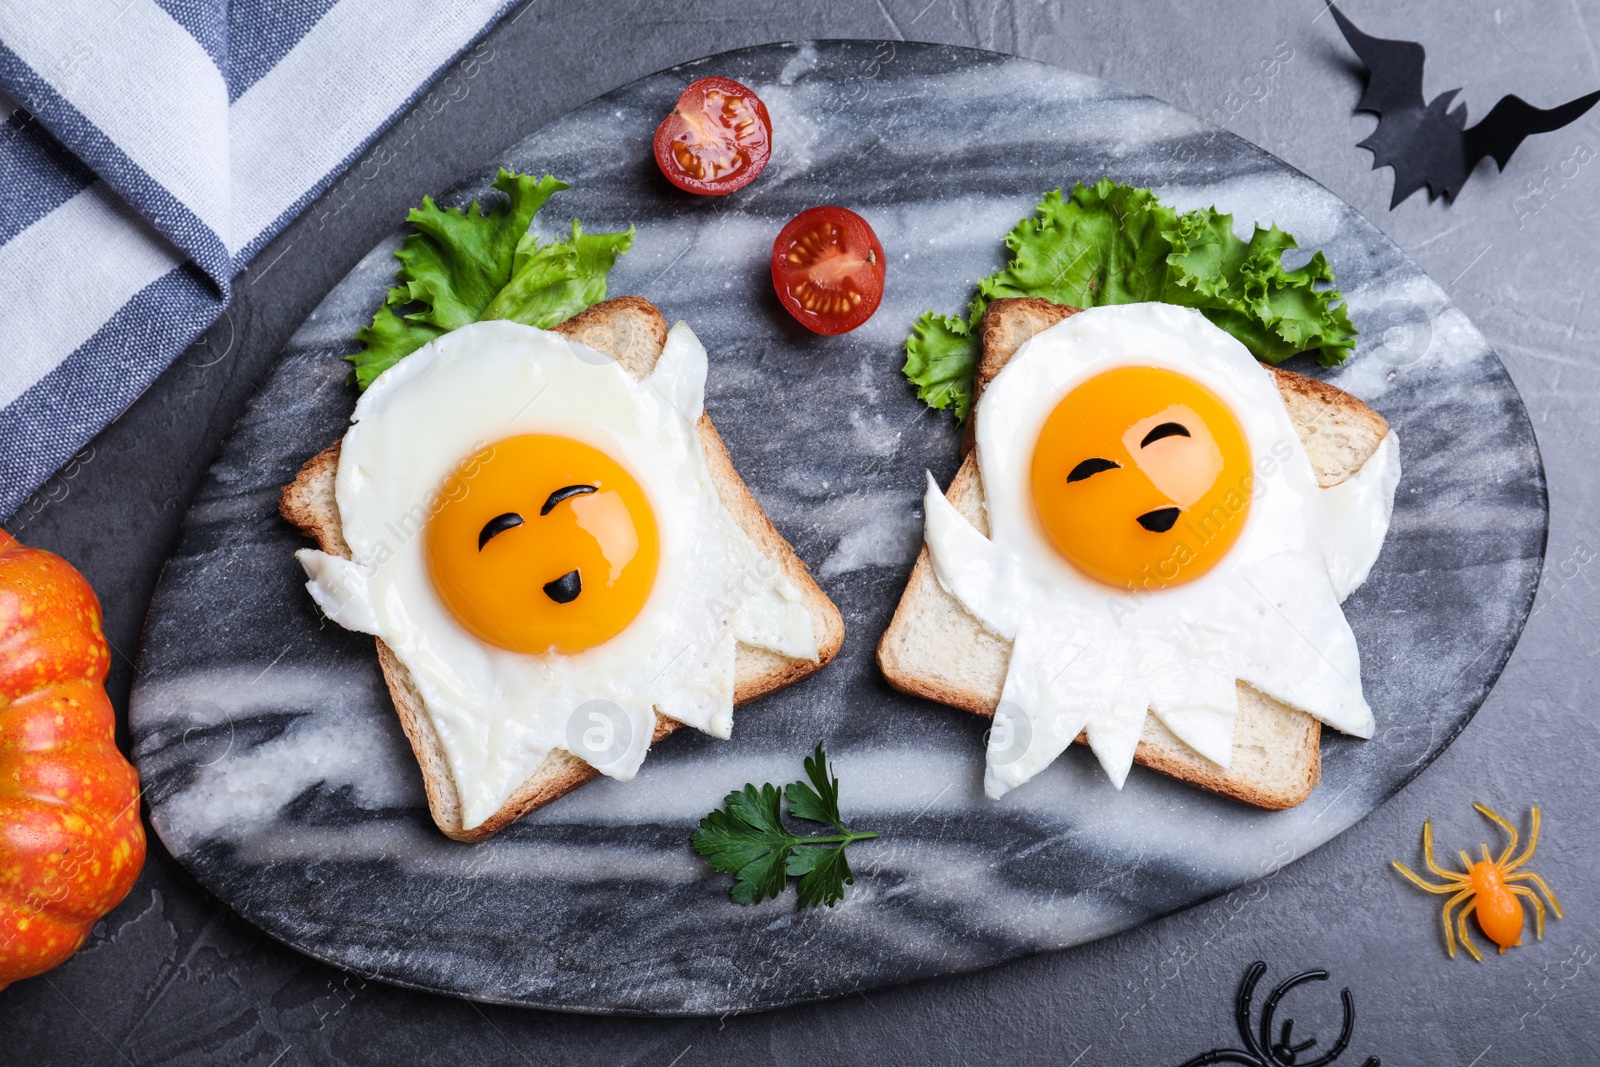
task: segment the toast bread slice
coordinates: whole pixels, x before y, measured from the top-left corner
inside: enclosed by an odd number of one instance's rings
[[[839,611],[813,579],[788,542],[779,534],[736,471],[721,438],[708,416],[702,414],[697,427],[709,474],[720,499],[739,526],[800,591],[819,643],[818,661],[795,659],[768,650],[739,644],[735,654],[735,704],[743,704],[766,695],[829,664],[841,647],[845,629]],[[463,842],[483,841],[517,819],[596,777],[599,771],[564,750],[556,749],[495,813],[476,827],[464,830],[457,786],[421,697],[407,669],[380,638],[376,642],[380,665],[402,726],[420,766],[431,813],[442,833]],[[665,344],[668,326],[658,308],[640,297],[620,297],[597,304],[553,329],[617,360],[630,373],[641,379],[650,373]],[[341,445],[337,441],[308,461],[281,494],[279,513],[331,555],[349,557],[334,491]],[[652,744],[682,724],[658,713]]]
[[[885,678],[898,690],[991,718],[999,701],[1010,655],[1010,643],[989,632],[936,580],[925,544],[920,552],[896,612],[879,643],[876,657]],[[1134,761],[1196,786],[1266,809],[1279,810],[1301,804],[1320,780],[1320,722],[1239,682],[1233,755],[1228,769],[1206,759],[1172,734],[1155,715],[1147,715]],[[1360,400],[1329,384],[1271,367],[1292,420],[1322,488],[1340,483],[1361,468],[1388,432],[1387,422]],[[995,377],[1025,340],[1075,313],[1077,309],[1035,298],[1005,298],[990,303],[980,323],[981,357],[975,372],[975,395]],[[958,511],[987,537],[989,529],[970,425],[963,442],[964,460],[945,494]]]

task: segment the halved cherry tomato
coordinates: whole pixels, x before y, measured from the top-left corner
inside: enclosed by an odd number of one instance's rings
[[[771,124],[765,105],[748,87],[725,77],[708,77],[693,82],[682,93],[674,110],[659,125],[654,138],[654,155],[664,176],[681,190],[704,195],[726,195],[752,182],[767,165],[771,152]]]
[[[882,300],[885,274],[884,250],[871,227],[860,215],[839,206],[818,206],[801,213],[784,227],[774,244],[771,266],[773,284],[783,306],[802,324],[816,333],[831,335],[852,331],[873,315]]]

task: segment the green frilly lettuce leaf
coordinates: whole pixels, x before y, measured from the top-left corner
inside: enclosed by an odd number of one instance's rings
[[[363,389],[400,359],[450,330],[484,319],[506,319],[548,329],[606,297],[606,278],[617,257],[630,248],[635,231],[587,235],[573,219],[571,239],[543,244],[527,230],[534,216],[554,194],[570,186],[548,175],[538,178],[501,169],[492,186],[505,196],[485,210],[474,200],[465,211],[439,207],[428,197],[406,217],[413,229],[395,255],[401,262],[396,283],[369,325],[355,334],[365,348],[349,356],[358,386]]]
[[[1022,220],[1004,239],[1013,256],[1006,268],[980,281],[966,318],[927,312],[918,319],[906,343],[905,375],[917,387],[919,397],[935,408],[950,408],[964,421],[972,403],[972,376],[981,347],[975,328],[990,300],[1008,297],[1038,297],[1081,308],[1156,300],[1191,307],[1244,343],[1257,358],[1275,364],[1297,353],[1318,348],[1322,365],[1335,366],[1348,359],[1356,335],[1339,292],[1329,287],[1334,274],[1320,251],[1301,269],[1286,270],[1282,254],[1297,247],[1293,237],[1276,228],[1256,228],[1249,242],[1235,236],[1232,216],[1208,208],[1181,214],[1160,202],[1151,191],[1102,180],[1092,186],[1076,185],[1068,198],[1059,189],[1046,195],[1030,218]]]

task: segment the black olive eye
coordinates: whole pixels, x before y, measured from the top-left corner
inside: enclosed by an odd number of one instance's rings
[[[1159,425],[1148,432],[1140,443],[1141,448],[1146,447],[1158,440],[1172,436],[1178,436],[1191,437],[1189,431],[1179,423],[1167,422]]]
[[[1067,483],[1080,481],[1107,470],[1120,468],[1120,464],[1103,458],[1096,457],[1084,460],[1077,464],[1067,476]]]
[[[525,524],[522,515],[512,512],[508,512],[496,516],[485,523],[478,537],[478,545],[480,552],[490,540],[501,533]]]
[[[1136,520],[1140,526],[1153,533],[1164,533],[1170,530],[1180,516],[1180,509],[1176,507],[1156,509],[1139,516]]]
[[[596,486],[583,484],[566,486],[553,491],[540,509],[540,516],[548,515],[558,504],[573,497],[596,493],[598,490]]]

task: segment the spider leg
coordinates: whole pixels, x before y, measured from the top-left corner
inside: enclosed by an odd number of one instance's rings
[[[1558,900],[1542,877],[1530,871],[1526,871],[1507,876],[1506,881],[1531,881],[1543,891],[1558,918],[1564,918],[1564,913]]]
[[[1465,868],[1470,871],[1473,864],[1473,862],[1466,850],[1457,850]]]
[[[1425,860],[1430,871],[1441,878],[1450,879],[1457,879],[1464,878],[1465,874],[1459,874],[1442,869],[1434,858],[1433,842],[1431,820],[1427,820],[1424,825],[1423,836],[1423,841]]]
[[[1531,901],[1535,909],[1536,927],[1536,938],[1542,940],[1546,911],[1543,903],[1534,891],[1522,886],[1508,885],[1506,889],[1520,897],[1525,896]]]
[[[1469,915],[1475,911],[1476,900],[1470,900],[1457,915],[1458,934],[1462,943],[1477,962],[1482,962],[1483,958],[1470,939],[1467,930],[1466,920]]]
[[[1509,841],[1503,853],[1496,862],[1503,866],[1516,849],[1519,837],[1517,829],[1507,820],[1482,803],[1474,802],[1474,807],[1487,818],[1496,823],[1508,835]]]
[[[1533,856],[1539,837],[1541,821],[1541,812],[1538,805],[1533,805],[1531,809],[1531,823],[1530,836],[1526,850],[1509,865],[1501,865],[1505,874],[1517,869]]]
[[[1400,873],[1420,888],[1432,893],[1443,894],[1456,892],[1466,884],[1465,880],[1457,876],[1448,874],[1453,880],[1449,884],[1441,885],[1423,879],[1400,861],[1392,861],[1392,866]]]
[[[1444,904],[1442,911],[1443,926],[1446,937],[1448,955],[1453,959],[1456,954],[1455,936],[1452,927],[1452,919],[1451,910],[1472,895],[1472,889],[1463,889]]]

